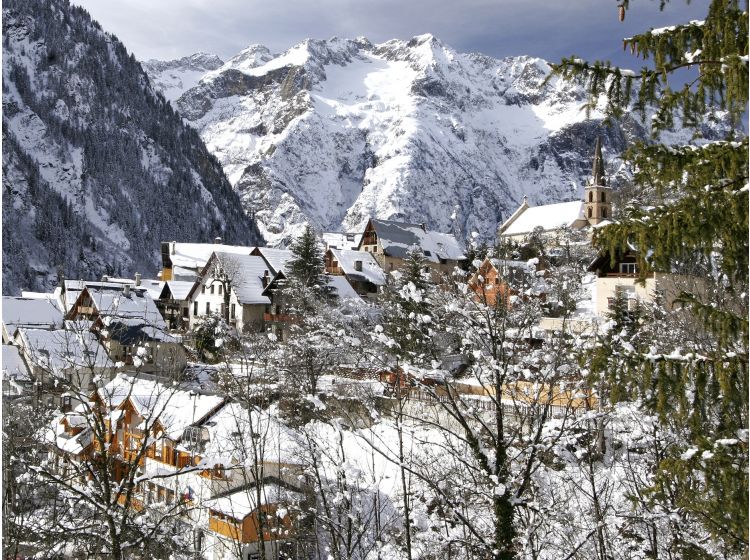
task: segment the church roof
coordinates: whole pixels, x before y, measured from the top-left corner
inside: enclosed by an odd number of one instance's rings
[[[506,236],[526,234],[533,232],[537,227],[541,227],[545,232],[565,226],[571,226],[579,220],[585,220],[583,208],[583,201],[575,201],[531,207],[527,208],[520,213],[516,212],[501,227],[501,234]]]

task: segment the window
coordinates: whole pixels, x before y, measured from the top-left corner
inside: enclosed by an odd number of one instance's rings
[[[429,257],[431,256],[431,252],[427,250],[423,250],[423,252],[425,256]]]
[[[593,192],[589,192],[589,202],[593,202]]]
[[[356,260],[354,264],[355,264],[355,270],[358,271],[362,271],[362,261],[360,260]]]
[[[193,305],[193,315],[196,316],[198,315],[198,303],[196,300]]]
[[[205,293],[206,291],[206,287],[204,284],[202,287],[202,293],[206,294]]]
[[[205,311],[206,315],[210,314],[210,302],[206,302],[206,309]]]
[[[620,263],[620,273],[625,274],[636,274],[637,272],[637,267],[636,263]]]
[[[235,319],[236,307],[237,306],[233,303],[232,302],[230,309],[230,317],[231,319]]]
[[[606,202],[606,196],[605,192],[602,192],[601,195],[601,202]]]
[[[602,218],[607,218],[607,212],[606,208],[603,208],[602,211]]]
[[[593,208],[589,208],[588,211],[588,217],[591,218],[593,214],[592,209]]]
[[[223,287],[221,284],[218,287],[218,294],[221,295],[222,295],[222,291]]]
[[[215,288],[213,284],[212,284],[210,289],[210,293],[213,294],[214,294],[214,290]]]
[[[182,309],[182,314],[183,318],[188,318],[189,314],[189,308],[186,307]],[[196,309],[196,315],[197,313],[197,307]]]

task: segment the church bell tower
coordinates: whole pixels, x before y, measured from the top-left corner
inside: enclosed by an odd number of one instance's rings
[[[595,225],[606,219],[612,219],[611,196],[611,188],[606,184],[604,163],[601,146],[601,139],[597,138],[594,154],[592,176],[589,182],[585,187],[584,192],[584,209],[585,217],[588,221],[590,225]]]

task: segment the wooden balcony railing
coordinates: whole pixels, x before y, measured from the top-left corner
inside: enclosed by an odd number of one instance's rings
[[[281,323],[295,323],[300,321],[300,318],[297,316],[285,314],[280,314],[264,313],[264,322]]]

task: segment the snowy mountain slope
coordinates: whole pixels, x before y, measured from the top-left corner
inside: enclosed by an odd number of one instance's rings
[[[22,289],[49,289],[57,280],[58,267],[68,277],[98,278],[103,274],[155,274],[159,264],[159,241],[172,239],[206,241],[219,234],[234,243],[253,243],[258,237],[254,223],[241,211],[239,201],[218,164],[195,133],[153,89],[139,64],[116,38],[102,31],[83,9],[70,6],[66,0],[5,1],[3,15],[3,293],[16,293]]]
[[[207,72],[220,68],[224,63],[218,56],[205,53],[196,53],[192,55],[176,60],[167,62],[155,60],[150,60],[143,63],[143,67],[156,89],[162,92],[166,99],[173,102],[185,91],[197,85],[199,81]]]
[[[216,155],[249,212],[254,214],[267,240],[284,244],[308,220],[327,230],[359,230],[369,216],[425,222],[435,229],[456,231],[464,237],[476,229],[485,239],[493,236],[497,224],[507,217],[527,194],[534,205],[578,198],[590,170],[595,137],[602,135],[610,174],[624,174],[618,156],[630,139],[646,137],[642,125],[633,115],[609,128],[602,127],[602,113],[593,111],[588,120],[581,108],[585,99],[582,89],[556,79],[542,84],[550,69],[545,61],[525,56],[500,60],[481,55],[458,53],[428,34],[407,41],[393,40],[375,46],[365,39],[307,40],[277,56],[256,45],[206,75],[174,103],[180,112],[199,132],[210,150]]]

